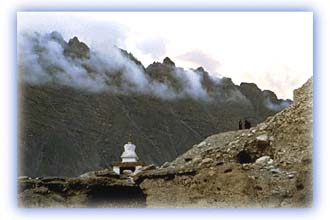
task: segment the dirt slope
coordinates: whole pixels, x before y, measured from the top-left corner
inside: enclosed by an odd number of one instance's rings
[[[263,123],[248,130],[226,132],[211,136],[182,155],[172,162],[164,164],[161,168],[143,172],[135,178],[146,195],[148,207],[307,207],[311,206],[312,200],[312,82],[311,79],[299,89],[294,92],[294,103],[288,108],[269,118]]]

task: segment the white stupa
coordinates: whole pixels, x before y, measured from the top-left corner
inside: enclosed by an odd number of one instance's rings
[[[124,145],[124,151],[121,156],[122,160],[122,162],[136,162],[138,161],[138,157],[135,151],[136,147],[137,146],[133,144],[129,141],[128,143]]]
[[[117,173],[118,174],[122,174],[124,170],[129,170],[133,172],[133,173],[137,173],[144,165],[144,162],[140,161],[135,151],[136,147],[131,141],[131,134],[128,143],[124,145],[124,151],[121,156],[122,160],[121,162],[114,162],[112,163],[113,169],[113,171]]]

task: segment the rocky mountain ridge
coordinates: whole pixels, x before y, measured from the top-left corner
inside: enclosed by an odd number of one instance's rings
[[[26,35],[19,43],[19,47],[20,95],[19,158],[20,164],[19,175],[35,176],[76,176],[89,171],[110,168],[111,162],[120,160],[123,145],[127,142],[129,132],[133,133],[133,140],[137,147],[137,153],[144,162],[160,165],[166,161],[171,161],[195,144],[216,133],[238,129],[238,121],[247,118],[254,126],[284,108],[290,101],[278,99],[274,93],[262,91],[253,83],[234,84],[230,78],[215,78],[201,67],[194,70],[186,70],[177,66],[169,57],[160,62],[156,62],[145,68],[140,61],[127,51],[114,47],[105,55],[91,49],[76,37],[66,42],[58,32],[44,35],[38,34]],[[269,108],[268,102],[280,108]]]

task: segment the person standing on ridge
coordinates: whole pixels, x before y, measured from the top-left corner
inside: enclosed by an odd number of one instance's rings
[[[244,128],[247,129],[251,128],[251,123],[247,120],[245,118],[244,123]]]

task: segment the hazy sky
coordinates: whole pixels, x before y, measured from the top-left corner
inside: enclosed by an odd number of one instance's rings
[[[66,40],[76,36],[93,48],[100,50],[107,50],[112,44],[132,52],[146,67],[154,61],[161,61],[164,57],[168,56],[178,65],[186,68],[203,66],[208,72],[232,78],[235,83],[246,82],[255,82],[260,88],[273,90],[281,98],[292,98],[292,90],[302,85],[313,73],[313,14],[309,12],[19,12],[18,17],[18,31],[35,31],[43,33],[58,30]]]

